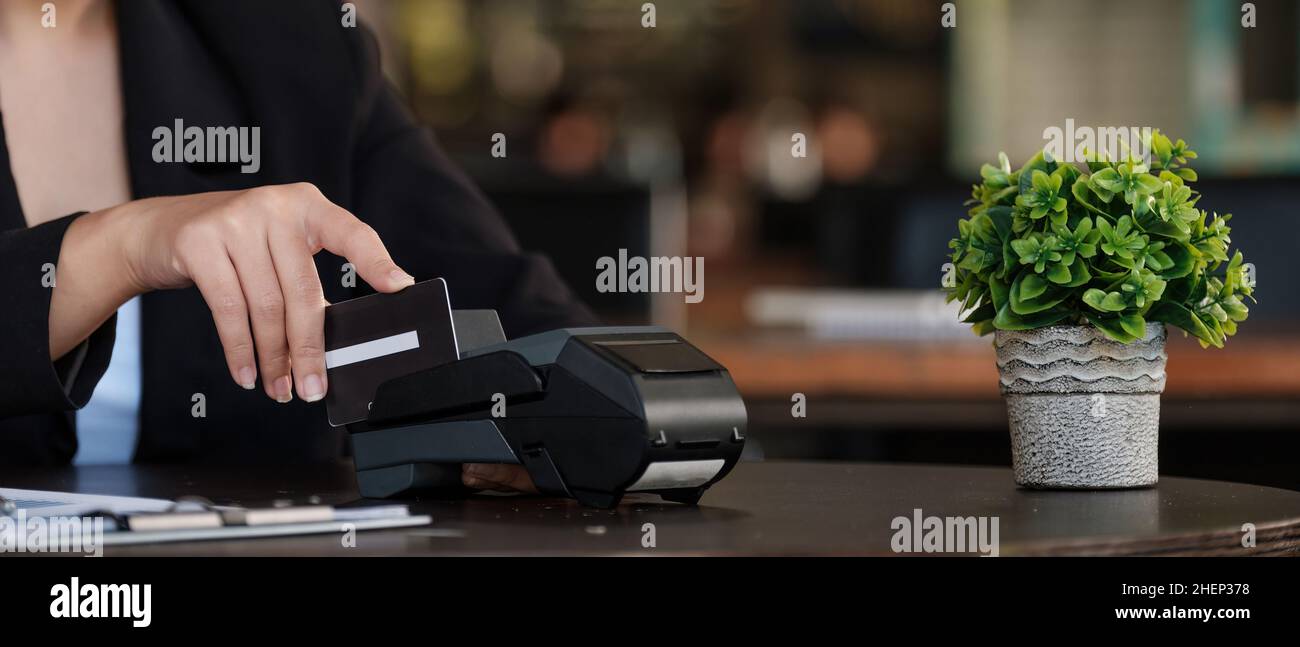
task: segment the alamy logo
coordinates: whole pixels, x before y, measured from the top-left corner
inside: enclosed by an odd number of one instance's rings
[[[684,302],[692,304],[701,302],[704,294],[703,278],[704,264],[702,257],[656,257],[628,256],[626,249],[619,249],[617,260],[609,256],[600,257],[596,262],[596,269],[600,271],[596,278],[596,290],[601,293],[617,292],[621,293],[658,292],[684,293]]]
[[[164,126],[155,127],[151,135],[155,143],[151,154],[155,163],[216,163],[239,162],[241,172],[246,174],[255,173],[260,169],[260,127],[211,127],[185,126],[182,119],[176,119],[171,128]]]
[[[1083,163],[1099,161],[1122,161],[1130,159],[1149,165],[1151,160],[1151,145],[1153,129],[1149,127],[1106,127],[1076,126],[1074,119],[1067,119],[1064,129],[1053,125],[1043,130],[1043,138],[1046,142],[1043,149],[1045,157],[1065,163]]]
[[[80,584],[78,577],[72,577],[69,584],[57,584],[52,587],[50,593],[53,599],[50,606],[51,618],[130,618],[134,627],[148,627],[151,623],[151,585],[99,584]]]
[[[895,532],[891,539],[891,549],[896,553],[971,553],[995,557],[999,555],[999,517],[951,517],[923,516],[921,508],[915,508],[911,517],[897,516],[891,521],[891,527]]]
[[[0,553],[79,553],[98,557],[103,555],[104,517],[50,516],[28,516],[26,509],[20,508],[11,513],[0,512]]]

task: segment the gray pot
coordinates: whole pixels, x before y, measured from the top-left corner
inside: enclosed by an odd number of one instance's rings
[[[1144,338],[1127,345],[1110,340],[1092,326],[1066,325],[1023,331],[995,331],[995,342],[1001,389],[1007,404],[1015,479],[1019,485],[1035,488],[1095,489],[1154,486],[1158,479],[1159,397],[1165,386],[1165,330],[1162,324],[1148,323]]]

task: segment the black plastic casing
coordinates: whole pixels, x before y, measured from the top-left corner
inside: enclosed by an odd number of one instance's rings
[[[658,494],[668,500],[692,504],[734,467],[743,449],[746,427],[745,406],[726,369],[676,334],[657,327],[563,329],[463,352],[461,360],[388,381],[377,390],[368,422],[350,427],[361,495],[382,498],[422,493],[447,494],[466,491],[461,485],[461,463],[476,462],[523,464],[542,494],[572,497],[584,505],[606,508],[616,505],[629,488]]]

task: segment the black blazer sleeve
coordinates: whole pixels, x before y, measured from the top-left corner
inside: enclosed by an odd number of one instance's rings
[[[546,257],[521,251],[505,222],[466,176],[444,155],[428,131],[418,125],[394,90],[383,80],[372,35],[363,30],[356,30],[354,47],[362,91],[363,115],[354,157],[354,212],[376,229],[397,263],[420,280],[442,276],[447,279],[453,308],[493,308],[498,311],[507,336],[512,337],[559,327],[595,324],[597,318],[569,290]]]
[[[115,316],[99,328],[83,343],[55,363],[49,355],[49,313],[52,291],[57,288],[57,269],[54,275],[54,287],[47,287],[44,282],[46,264],[57,264],[64,233],[73,220],[81,214],[75,214],[30,228],[0,232],[0,276],[6,277],[4,289],[0,290],[0,365],[0,419],[23,414],[65,411],[81,407],[88,401],[95,386],[108,366],[115,335]]]

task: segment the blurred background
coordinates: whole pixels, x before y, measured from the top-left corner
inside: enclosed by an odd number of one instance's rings
[[[1243,3],[1218,0],[957,0],[953,27],[944,27],[944,2],[906,0],[357,0],[360,15],[382,42],[386,72],[451,155],[470,172],[514,227],[524,247],[548,253],[571,284],[610,322],[654,322],[673,327],[730,368],[750,407],[750,457],[1010,464],[1009,440],[990,339],[973,337],[938,291],[942,265],[979,165],[1006,150],[1016,167],[1042,147],[1045,127],[1150,126],[1187,141],[1199,152],[1201,208],[1234,213],[1232,240],[1256,266],[1259,304],[1225,350],[1202,350],[1195,342],[1172,333],[1161,437],[1161,473],[1300,487],[1300,288],[1290,263],[1300,243],[1300,4],[1295,0],[1257,0],[1244,27]],[[706,269],[702,302],[687,304],[681,294],[599,293],[595,260],[622,250],[630,255],[702,257]],[[806,418],[792,415],[796,393],[806,398]],[[492,156],[495,135],[504,135],[506,157]],[[796,141],[806,142],[806,157],[791,154]]]

